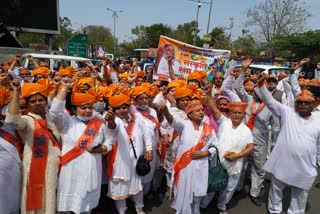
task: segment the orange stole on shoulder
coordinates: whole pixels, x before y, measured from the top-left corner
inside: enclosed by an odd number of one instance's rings
[[[20,160],[22,160],[22,153],[20,147],[20,141],[18,137],[2,129],[0,129],[0,137],[1,137],[8,142],[13,145],[16,149],[19,155]]]
[[[265,103],[261,103],[256,111],[255,110],[255,106],[256,102],[254,99],[251,106],[251,114],[248,121],[246,125],[250,128],[251,132],[254,128],[256,117],[256,115],[261,112],[264,108],[265,107]]]
[[[191,147],[188,151],[184,152],[180,158],[180,159],[175,158],[174,165],[174,185],[177,186],[179,178],[180,171],[188,165],[192,160],[190,157],[191,153],[195,151],[200,151],[207,143],[211,136],[213,128],[209,125],[207,123],[203,123],[203,129],[198,142],[195,146]]]
[[[73,148],[61,157],[60,165],[66,164],[67,163],[81,155],[81,154],[87,150],[85,149],[91,145],[98,134],[100,128],[103,122],[103,121],[96,118],[94,118],[87,124],[86,128],[82,134]]]
[[[42,209],[42,193],[45,181],[45,177],[49,145],[49,138],[53,142],[53,146],[55,146],[61,149],[61,147],[54,137],[47,128],[47,123],[45,119],[33,119],[34,123],[34,139],[32,147],[32,153],[29,177],[27,184],[26,210],[30,211],[31,210]]]
[[[107,155],[107,157],[108,163],[106,172],[107,178],[111,178],[112,177],[114,168],[114,164],[116,157],[118,145],[118,142],[115,142],[112,147],[112,149]],[[134,114],[130,114],[131,118],[131,121],[126,128],[126,131],[128,135],[128,139],[131,140],[132,135],[134,126],[135,124],[135,116]]]

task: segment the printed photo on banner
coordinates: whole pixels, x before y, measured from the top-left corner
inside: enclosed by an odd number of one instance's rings
[[[169,77],[168,60],[172,60],[173,70],[176,76],[187,78],[188,74],[195,71],[205,71],[207,72],[210,68],[212,66],[218,65],[218,60],[220,57],[224,59],[227,65],[230,55],[231,51],[229,50],[209,49],[197,47],[165,36],[160,36],[159,42],[158,46],[157,57],[154,68],[154,79],[158,79],[160,76],[164,76]]]

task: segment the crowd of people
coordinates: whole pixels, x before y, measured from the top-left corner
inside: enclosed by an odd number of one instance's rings
[[[311,59],[302,59],[299,63],[293,64],[289,74],[281,73],[277,76],[262,73],[253,74],[249,68],[252,60],[240,50],[236,50],[229,64],[224,67],[224,60],[219,59],[218,66],[211,66],[208,72],[194,70],[186,79],[176,76],[172,58],[168,58],[168,69],[170,78],[164,76],[152,81],[152,67],[142,72],[135,59],[131,64],[126,62],[113,62],[105,57],[96,67],[89,63],[83,68],[75,69],[62,63],[59,71],[50,71],[46,62],[37,63],[31,56],[27,56],[34,66],[33,72],[19,65],[20,55],[8,60],[8,64],[0,67],[0,214],[24,213],[28,214],[89,213],[99,208],[99,199],[105,194],[114,201],[118,213],[127,213],[126,200],[130,198],[138,214],[144,214],[144,197],[159,197],[165,200],[172,200],[171,207],[179,214],[198,214],[216,197],[217,208],[221,214],[227,214],[228,204],[235,192],[243,189],[245,180],[249,180],[250,190],[249,197],[256,206],[262,206],[261,195],[264,191],[265,173],[271,173],[271,179],[267,208],[269,213],[282,213],[283,188],[289,187],[291,191],[290,205],[287,212],[291,214],[304,214],[309,192],[317,176],[317,168],[320,164],[320,63],[318,63],[314,79],[306,79],[300,69]],[[226,172],[223,181],[210,169],[219,167]],[[214,191],[210,186],[219,180],[220,184]],[[240,60],[242,66],[235,66]]]

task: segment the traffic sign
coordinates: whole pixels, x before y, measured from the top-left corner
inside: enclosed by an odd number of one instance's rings
[[[87,58],[88,46],[88,36],[84,34],[79,34],[67,41],[67,55],[70,56],[82,57]]]

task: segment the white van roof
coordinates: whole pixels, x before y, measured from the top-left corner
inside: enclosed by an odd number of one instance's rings
[[[70,56],[62,55],[56,55],[44,54],[30,53],[26,53],[22,55],[24,56],[31,55],[35,58],[45,58],[58,59],[73,60],[77,60],[81,61],[90,60],[90,59],[79,57]]]

